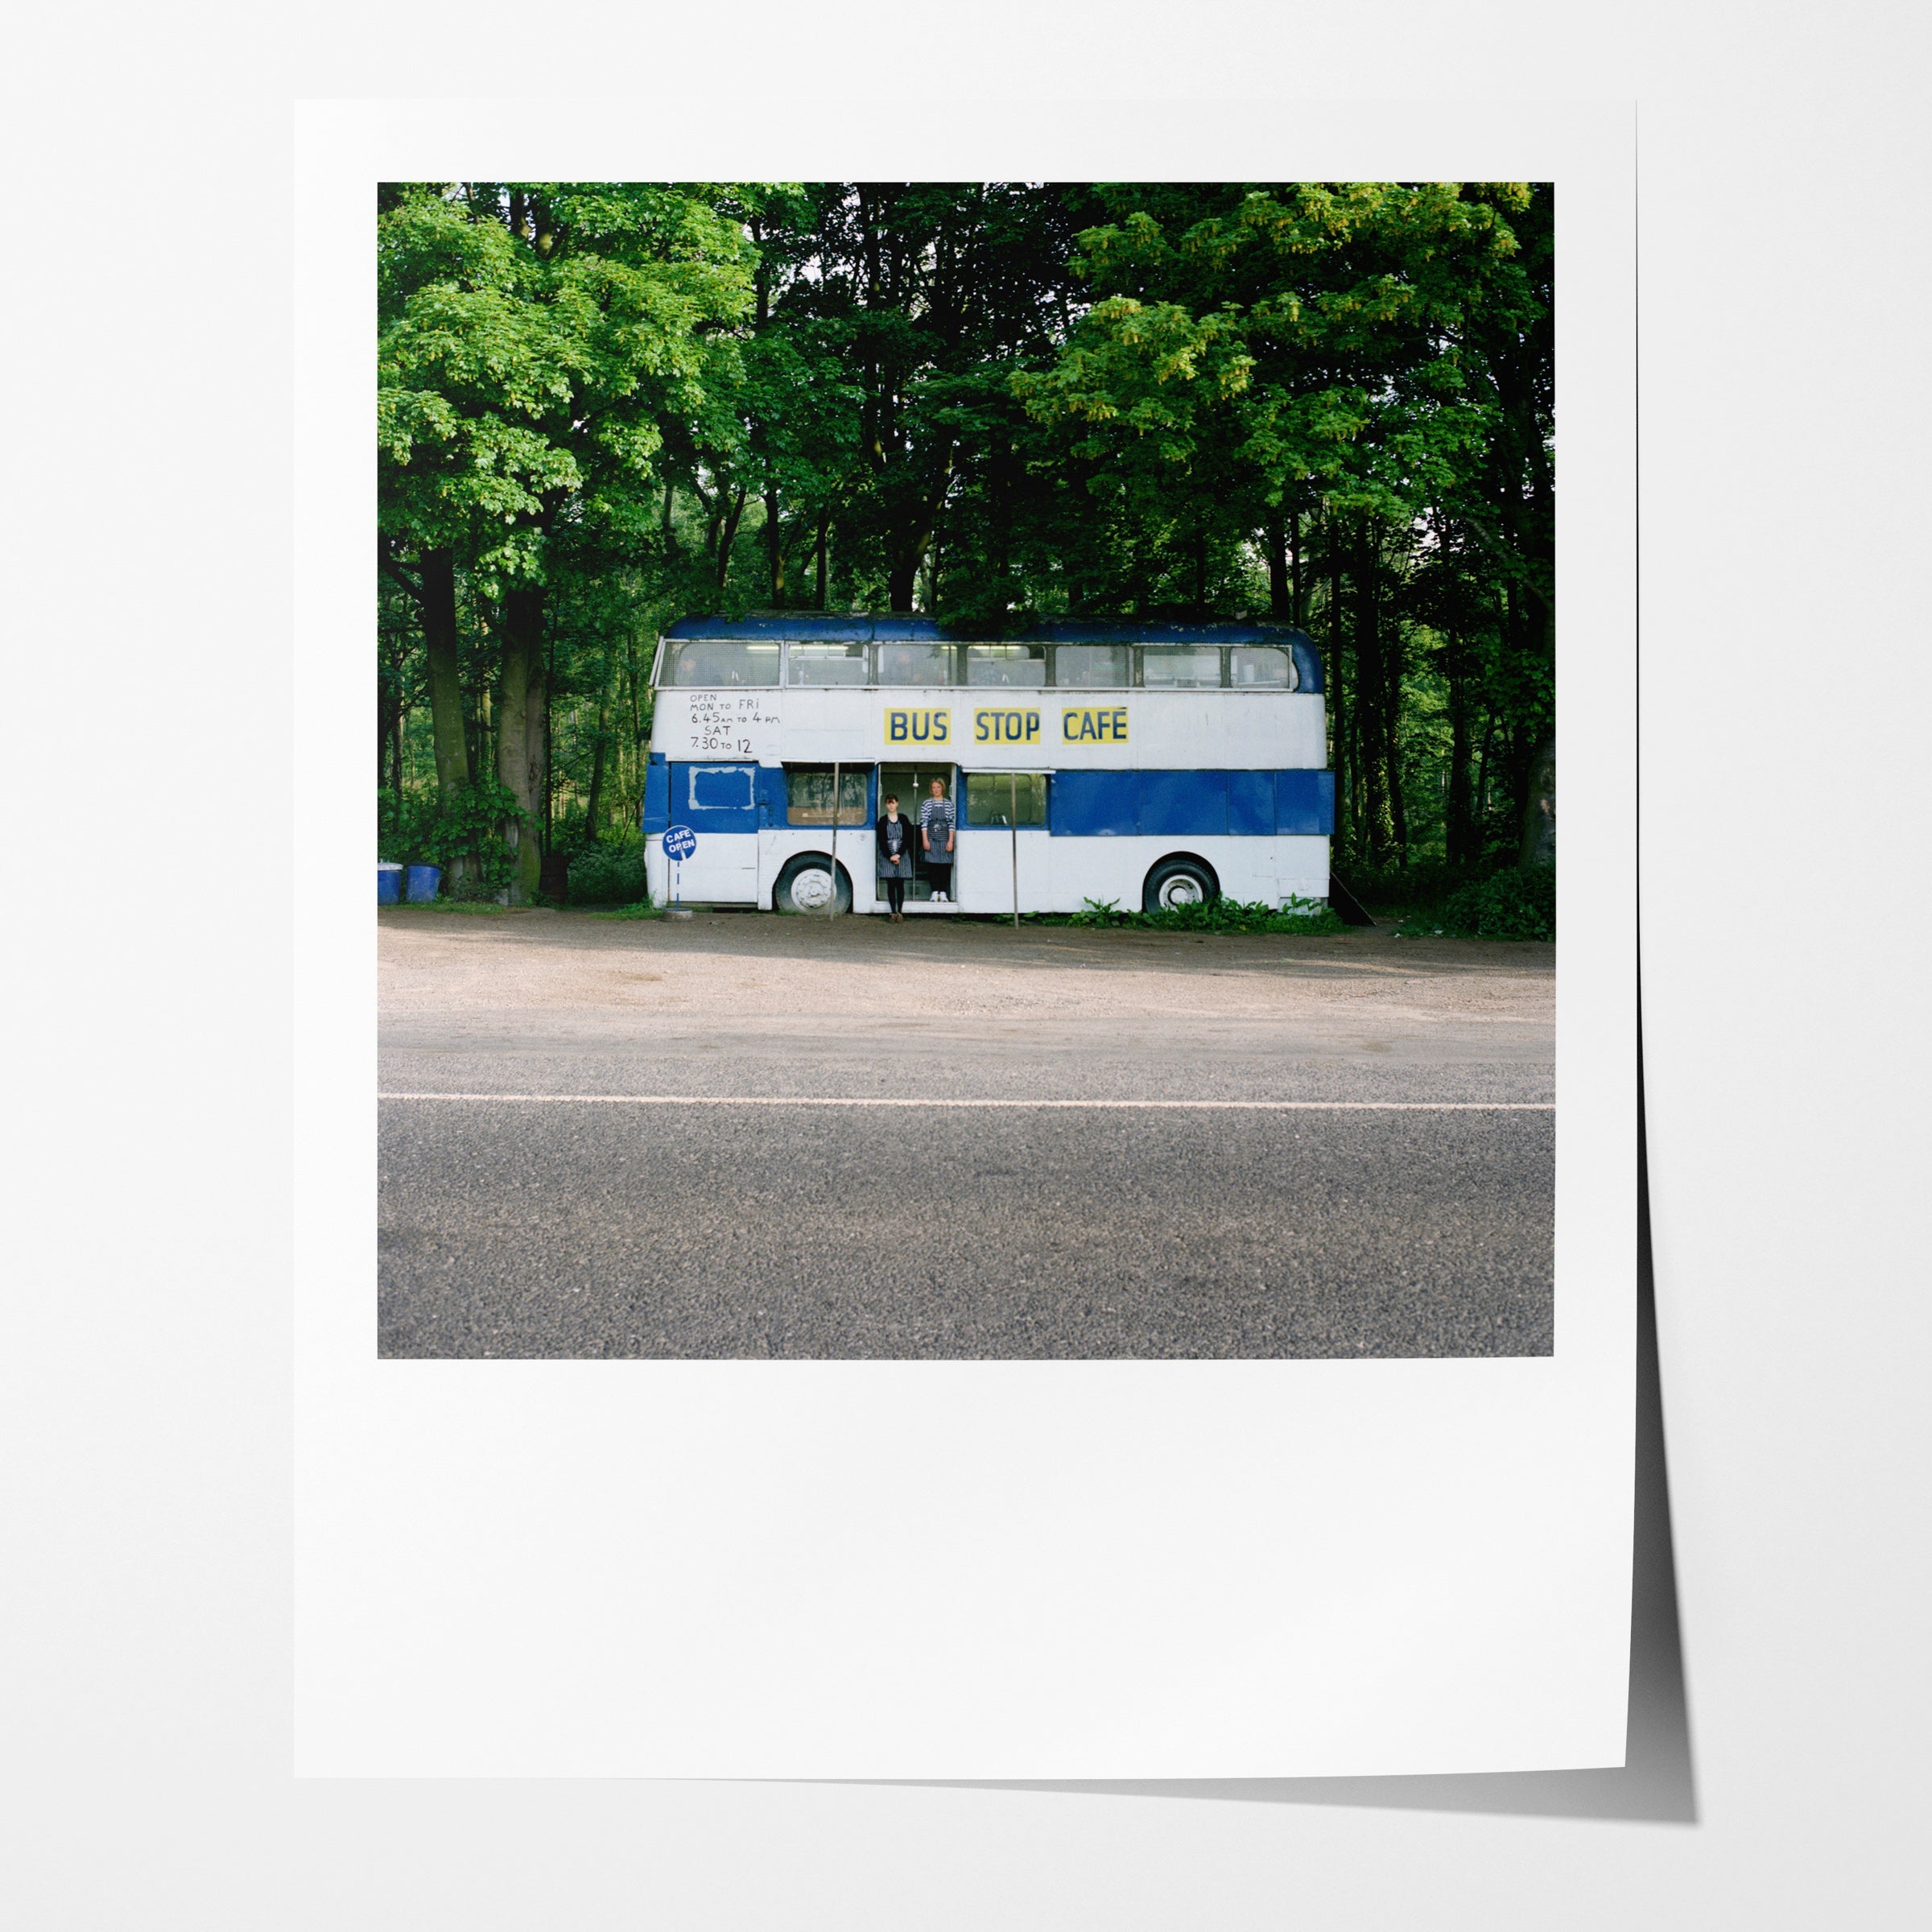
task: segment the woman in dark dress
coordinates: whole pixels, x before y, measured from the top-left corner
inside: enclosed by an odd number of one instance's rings
[[[875,831],[878,877],[886,882],[890,920],[902,923],[906,882],[913,874],[912,828],[910,821],[899,815],[896,795],[888,795],[884,801],[885,813],[877,822]]]

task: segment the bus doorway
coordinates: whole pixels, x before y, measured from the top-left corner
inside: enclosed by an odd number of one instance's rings
[[[881,765],[878,769],[878,811],[883,816],[885,797],[897,795],[900,811],[914,826],[914,871],[906,888],[906,912],[942,914],[956,912],[959,889],[960,840],[956,836],[952,871],[945,901],[934,903],[935,872],[920,848],[917,833],[923,803],[931,797],[933,781],[941,782],[946,799],[957,807],[957,772],[952,765]],[[882,902],[883,886],[877,888]]]

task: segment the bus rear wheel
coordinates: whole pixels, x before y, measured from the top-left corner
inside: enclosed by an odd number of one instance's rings
[[[1150,872],[1144,887],[1143,911],[1149,913],[1178,909],[1186,906],[1212,902],[1220,897],[1219,884],[1212,871],[1204,862],[1188,857],[1165,860]]]
[[[774,886],[774,907],[781,913],[826,914],[832,910],[834,886],[832,862],[828,854],[807,853],[797,855],[785,865]],[[850,878],[841,864],[836,870],[836,912],[840,914],[849,913],[853,902]]]

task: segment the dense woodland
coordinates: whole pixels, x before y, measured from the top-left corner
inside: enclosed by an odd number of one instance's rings
[[[1547,854],[1553,834],[1554,524],[1551,192],[1535,184],[393,184],[379,196],[378,778],[386,844],[454,861],[472,891],[559,890],[566,859],[638,836],[656,633],[677,615],[775,609],[914,610],[991,638],[1047,617],[1261,617],[1301,625],[1324,653],[1338,797],[1337,864],[1378,877],[1430,866],[1458,877]]]

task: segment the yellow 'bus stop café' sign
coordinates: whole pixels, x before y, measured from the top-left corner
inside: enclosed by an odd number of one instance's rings
[[[1041,707],[1004,705],[975,708],[970,741],[976,747],[1037,747],[1051,739]],[[1125,704],[1063,707],[1059,720],[1058,741],[1067,746],[1122,745],[1129,741],[1129,709]],[[888,749],[951,747],[955,742],[948,708],[890,707],[884,711],[882,737]]]

